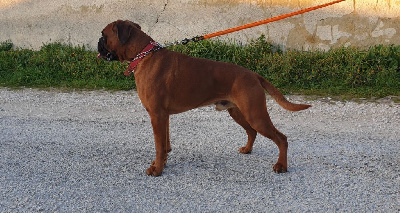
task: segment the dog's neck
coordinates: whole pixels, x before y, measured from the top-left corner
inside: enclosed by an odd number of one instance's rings
[[[117,53],[121,63],[125,62],[129,62],[133,60],[150,42],[154,41],[150,36],[143,32],[137,29],[134,34],[130,37],[129,42],[123,45],[124,47],[119,48],[117,49],[121,51]]]
[[[159,50],[163,48],[159,43],[154,41],[150,41],[150,42],[134,59],[132,59],[127,69],[127,70],[124,71],[124,75],[127,76],[128,76],[135,71],[134,70],[138,64],[139,64],[142,59],[152,52]]]

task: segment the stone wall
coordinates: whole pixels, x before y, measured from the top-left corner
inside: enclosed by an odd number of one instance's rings
[[[96,49],[101,30],[109,23],[118,19],[129,19],[141,25],[143,30],[160,43],[173,41],[211,33],[233,27],[329,2],[330,0],[184,0],[0,0],[0,41],[9,40],[19,47],[37,49],[44,44],[56,41],[74,45],[85,45],[92,49]],[[218,39],[226,39],[244,43],[257,38],[263,33],[268,40],[285,48],[290,48],[306,50],[319,49],[327,50],[332,47],[347,46],[367,47],[379,44],[393,44],[400,45],[400,0],[349,0],[331,6],[287,19],[219,37]]]

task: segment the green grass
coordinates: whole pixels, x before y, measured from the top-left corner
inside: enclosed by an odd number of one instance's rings
[[[270,80],[274,85],[285,93],[290,93],[310,95],[325,95],[360,97],[382,97],[390,95],[400,96],[400,46],[375,46],[365,50],[354,48],[340,48],[331,50],[327,52],[317,51],[288,51],[284,52],[272,44],[266,42],[265,37],[261,37],[247,45],[241,45],[209,40],[171,47],[170,49],[193,56],[234,63],[248,68]],[[45,45],[38,51],[23,49],[13,49],[13,44],[4,41],[0,46],[0,86],[9,87],[47,87],[93,89],[128,90],[134,88],[134,80],[132,76],[127,78],[122,74],[128,65],[117,62],[108,62],[96,58],[98,53],[88,50],[84,47],[74,47],[57,43]]]
[[[127,66],[118,62],[114,62],[110,63],[103,60],[97,59],[97,53],[86,49],[85,47],[74,47],[57,43],[45,45],[38,51],[23,49],[12,50],[10,43],[3,43],[0,47],[0,86],[9,87],[28,87],[43,88],[47,87],[62,88],[98,89],[123,90],[133,89],[134,81],[133,77],[127,78],[121,74]]]

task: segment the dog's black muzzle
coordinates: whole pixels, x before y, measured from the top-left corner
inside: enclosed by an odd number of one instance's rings
[[[98,49],[99,55],[98,53],[98,58],[101,58],[108,61],[114,61],[119,60],[118,56],[114,53],[108,50],[106,46],[107,41],[105,36],[104,36],[100,38],[98,44]]]

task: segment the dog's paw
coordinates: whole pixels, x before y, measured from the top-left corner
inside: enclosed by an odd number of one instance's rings
[[[283,173],[287,172],[287,167],[284,166],[280,163],[276,163],[273,167],[274,172],[279,173]]]
[[[163,168],[160,169],[153,165],[151,165],[150,168],[147,169],[146,173],[147,175],[156,177],[161,175],[162,173]]]
[[[167,158],[165,158],[164,161],[164,166],[168,165],[167,164]],[[151,164],[151,166],[154,166],[155,165],[155,161],[154,160]]]
[[[252,149],[248,149],[247,147],[241,147],[238,151],[243,154],[250,154],[252,151]]]

